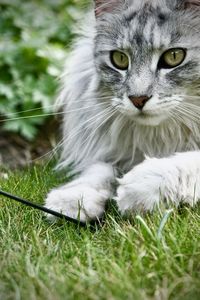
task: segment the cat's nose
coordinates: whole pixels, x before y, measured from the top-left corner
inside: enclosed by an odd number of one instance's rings
[[[130,100],[137,109],[142,110],[145,105],[147,101],[149,101],[152,96],[148,97],[150,96],[145,95],[143,96],[138,96],[140,97],[133,96],[129,96],[129,98]]]

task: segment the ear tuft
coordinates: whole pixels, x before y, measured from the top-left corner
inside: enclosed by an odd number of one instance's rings
[[[96,17],[98,17],[105,13],[112,13],[122,4],[122,0],[95,0],[95,13]]]
[[[200,9],[200,0],[185,0],[185,1],[184,5],[186,9],[189,8],[195,8],[199,7]]]

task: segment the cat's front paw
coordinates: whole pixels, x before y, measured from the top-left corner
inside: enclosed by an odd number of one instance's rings
[[[58,189],[52,190],[48,195],[46,201],[46,207],[50,209],[54,210],[68,216],[79,220],[84,222],[90,220],[99,218],[103,215],[106,201],[110,198],[110,191],[106,189],[100,188],[96,188],[92,187],[88,184],[84,183],[78,183],[76,184],[69,184]],[[48,215],[47,218],[51,221],[55,220],[55,216]]]
[[[180,153],[168,158],[163,158],[159,159],[153,158],[145,160],[144,162],[137,166],[129,172],[121,179],[119,179],[119,186],[117,190],[117,195],[115,198],[119,208],[122,213],[132,210],[144,210],[142,211],[151,210],[163,200],[167,203],[172,202],[177,206],[180,202],[184,202],[194,206],[200,198],[200,169],[198,166],[198,155],[191,153]]]
[[[163,195],[163,175],[161,169],[158,164],[156,159],[152,159],[144,162],[136,167],[126,174],[125,174],[123,178],[119,179],[118,180],[119,185],[117,189],[117,196],[115,197],[119,210],[123,214],[129,211],[151,211],[159,202]]]

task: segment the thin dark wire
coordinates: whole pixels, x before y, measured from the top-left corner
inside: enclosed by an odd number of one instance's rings
[[[40,210],[49,214],[53,215],[57,217],[78,225],[82,227],[86,227],[87,225],[87,223],[85,223],[76,219],[69,217],[61,213],[54,211],[43,206],[29,201],[21,198],[17,196],[11,194],[2,190],[0,190],[0,195],[1,195],[10,199],[14,200],[32,208]],[[100,223],[100,220],[97,221],[93,221],[88,224],[93,225]]]

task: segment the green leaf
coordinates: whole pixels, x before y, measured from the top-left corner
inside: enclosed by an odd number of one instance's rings
[[[57,77],[61,74],[67,52],[66,45],[70,44],[73,37],[72,27],[83,6],[85,1],[79,2],[75,0],[48,0],[38,1],[32,0],[28,1],[22,0],[1,0],[0,5],[0,107],[1,119],[8,118],[3,126],[4,130],[17,132],[23,136],[30,140],[35,137],[39,127],[47,120],[45,113],[51,113],[52,109],[51,106],[55,98],[58,85]],[[39,112],[39,117],[34,114]],[[40,110],[34,111],[35,107]],[[22,117],[26,119],[16,119]],[[23,112],[26,110],[30,112]]]

